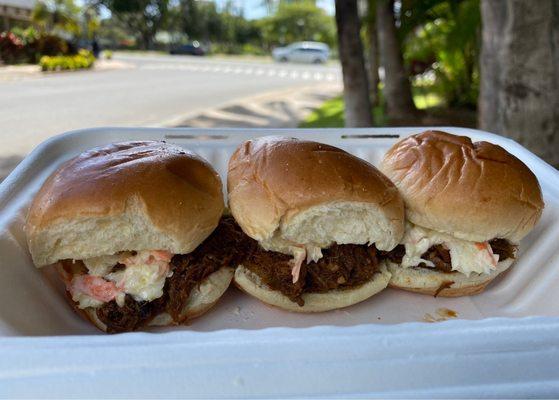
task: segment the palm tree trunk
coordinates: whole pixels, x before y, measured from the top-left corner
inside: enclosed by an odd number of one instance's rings
[[[372,112],[369,97],[367,78],[364,60],[363,48],[360,36],[360,24],[357,7],[357,0],[336,0],[335,5],[340,59],[342,66],[344,89],[345,115],[345,124],[349,127],[363,127],[372,125]]]
[[[384,95],[386,102],[387,110],[387,114],[391,119],[396,120],[405,119],[416,112],[412,97],[410,81],[404,67],[400,44],[397,35],[394,17],[394,0],[377,0],[377,16],[378,38],[379,47],[381,58],[381,63],[384,68]]]
[[[378,39],[376,21],[376,0],[368,0],[367,21],[368,52],[368,77],[370,93],[370,100],[373,107],[379,105],[379,92],[378,88],[379,84],[379,75],[378,71],[379,67],[379,60]]]
[[[479,124],[482,129],[507,136],[519,142],[551,164],[559,166],[559,3],[555,0],[539,0],[537,4],[518,0],[483,0],[481,4],[482,20],[482,47],[480,63],[481,79],[479,102]]]

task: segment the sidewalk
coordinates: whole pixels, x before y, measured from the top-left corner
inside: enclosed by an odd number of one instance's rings
[[[38,65],[27,64],[23,65],[18,65],[0,66],[0,82],[26,79],[41,78],[54,74],[90,71],[86,70],[67,71],[43,73]],[[100,59],[96,61],[92,70],[97,71],[120,69],[135,68],[132,64],[117,60],[110,60]]]
[[[41,71],[39,65],[12,65],[8,66],[0,66],[0,82],[5,81],[17,80],[21,79],[37,77],[41,76]]]
[[[243,128],[295,128],[315,109],[319,107],[327,100],[338,95],[343,90],[340,83],[332,83],[318,86],[314,85],[293,89],[278,91],[245,99],[238,100],[220,107],[190,116],[186,116],[182,119],[164,125],[168,126],[208,128],[238,127]]]

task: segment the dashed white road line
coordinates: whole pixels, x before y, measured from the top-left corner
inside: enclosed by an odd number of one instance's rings
[[[272,66],[270,68],[258,67],[253,67],[249,66],[243,67],[236,65],[226,65],[222,66],[214,65],[177,64],[161,63],[155,63],[143,65],[139,68],[147,70],[170,70],[191,71],[228,73],[272,77],[276,76],[282,78],[323,81],[321,80],[332,81],[340,79],[340,75],[333,72],[323,72],[311,71],[303,69],[291,69],[279,68]]]

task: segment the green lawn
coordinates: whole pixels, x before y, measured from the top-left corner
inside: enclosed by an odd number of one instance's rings
[[[340,127],[344,127],[344,105],[342,95],[326,101],[322,106],[312,112],[299,126],[302,128],[317,128]],[[442,103],[442,99],[437,95],[433,93],[420,90],[414,90],[414,100],[415,104],[418,109],[424,109],[438,106]],[[384,126],[388,124],[388,121],[382,106],[373,107],[373,117],[375,126]]]
[[[322,106],[312,112],[300,125],[301,128],[316,128],[339,127],[344,126],[344,104],[341,96],[328,100],[322,104]]]

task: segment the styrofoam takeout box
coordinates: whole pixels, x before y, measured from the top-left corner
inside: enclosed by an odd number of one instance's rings
[[[50,270],[40,271],[32,265],[22,228],[30,201],[48,175],[63,162],[89,148],[116,141],[162,139],[196,151],[216,167],[225,181],[227,159],[239,143],[251,137],[274,134],[302,137],[338,146],[375,164],[397,139],[426,129],[417,128],[307,130],[280,130],[100,128],[67,133],[46,141],[30,154],[0,186],[0,396],[98,397],[105,396],[284,396],[473,396],[518,397],[559,395],[559,224],[559,172],[513,141],[477,130],[445,128],[441,130],[499,144],[526,163],[540,179],[546,206],[541,222],[521,243],[519,259],[511,270],[498,279],[481,295],[455,299],[435,298],[389,289],[362,303],[347,309],[313,315],[301,315],[268,308],[232,288],[211,312],[186,327],[153,329],[148,333],[104,335],[78,317],[65,302],[62,286]],[[425,322],[443,318],[442,307],[456,312],[459,319],[433,323]]]

